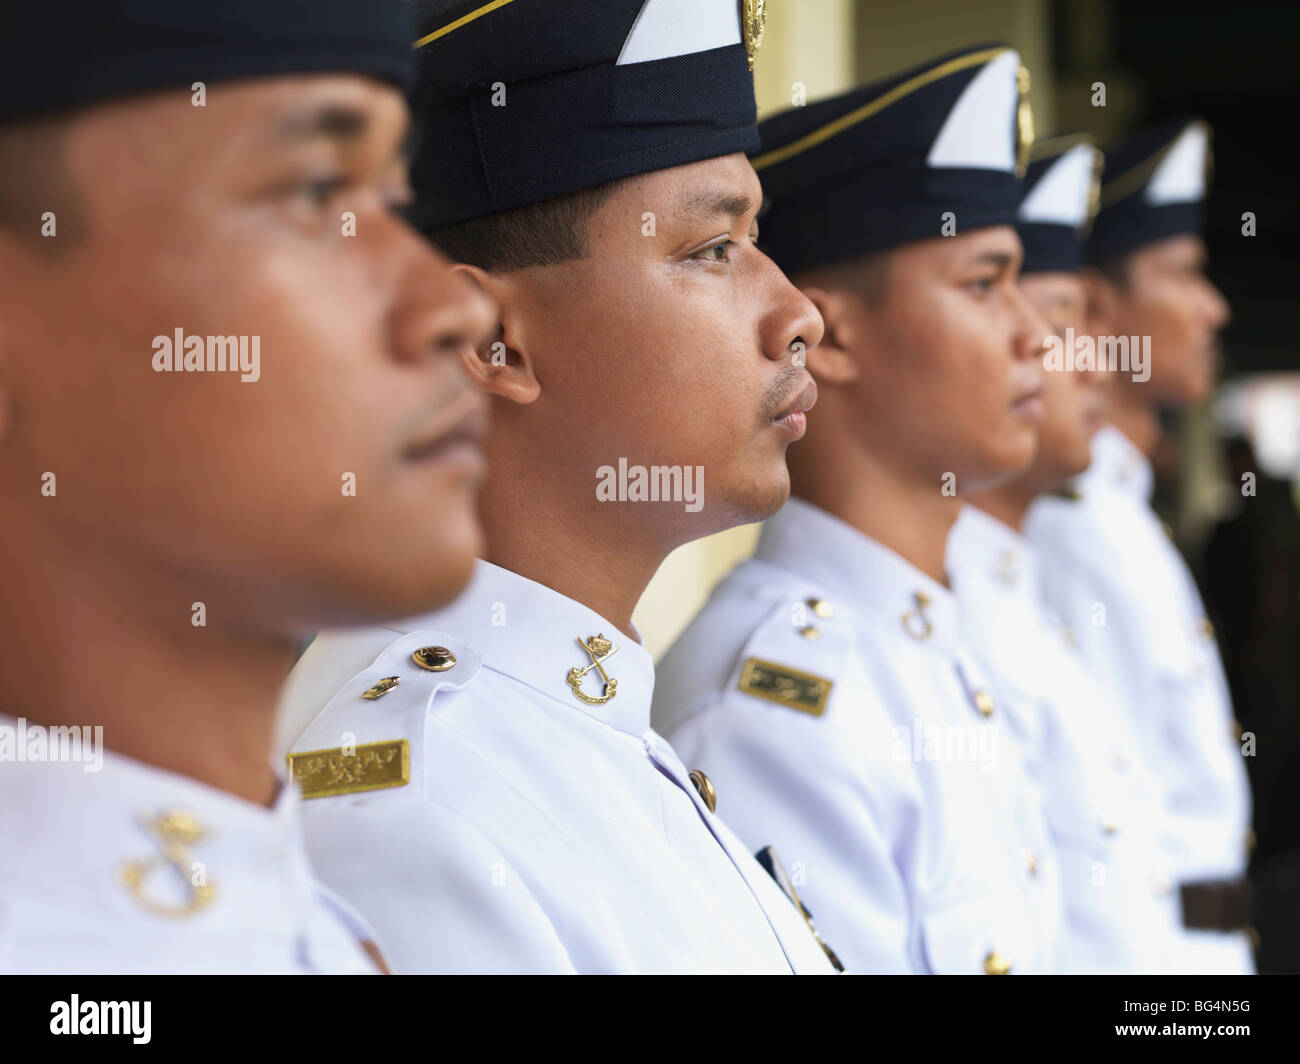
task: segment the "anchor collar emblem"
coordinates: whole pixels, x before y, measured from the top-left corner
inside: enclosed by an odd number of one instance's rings
[[[617,695],[618,681],[607,673],[603,663],[616,654],[620,648],[616,646],[601,633],[587,638],[576,640],[591,658],[591,663],[585,667],[573,666],[569,670],[565,680],[578,699],[588,705],[602,705],[610,701]],[[604,684],[602,695],[592,695],[585,692],[582,685],[585,677],[595,668]]]

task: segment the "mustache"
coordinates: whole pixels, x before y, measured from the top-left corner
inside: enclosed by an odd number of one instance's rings
[[[787,365],[779,374],[761,400],[759,410],[759,424],[767,424],[776,418],[790,401],[807,383],[810,376],[805,368]]]

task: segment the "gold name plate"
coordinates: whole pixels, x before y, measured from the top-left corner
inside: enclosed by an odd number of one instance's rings
[[[748,658],[744,664],[738,687],[745,693],[816,716],[823,714],[832,686],[831,680],[757,658]]]
[[[342,747],[289,754],[287,759],[292,777],[299,785],[304,799],[347,794],[406,785],[410,780],[410,753],[408,739],[357,745],[352,753],[346,755]]]

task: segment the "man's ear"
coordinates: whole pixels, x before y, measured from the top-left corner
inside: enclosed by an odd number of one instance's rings
[[[505,276],[495,275],[476,266],[457,263],[452,268],[478,287],[493,300],[497,308],[497,326],[495,332],[475,348],[466,347],[461,356],[462,364],[476,388],[483,392],[523,405],[536,401],[541,389],[528,349],[518,311],[519,302],[516,282]]]
[[[853,353],[853,344],[857,340],[854,314],[857,308],[852,297],[843,291],[812,286],[804,286],[800,289],[816,306],[824,321],[824,331],[821,343],[806,352],[808,370],[819,384],[838,385],[849,384],[859,377],[859,368]]]
[[[1115,335],[1119,293],[1114,283],[1100,271],[1091,266],[1085,266],[1081,272],[1086,301],[1085,306],[1085,318],[1087,331],[1094,336]]]

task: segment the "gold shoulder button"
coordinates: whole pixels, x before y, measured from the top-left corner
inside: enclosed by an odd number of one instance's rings
[[[831,680],[752,656],[744,662],[738,686],[744,693],[816,716],[823,714],[833,684]]]
[[[1009,960],[997,951],[991,951],[985,957],[983,963],[984,973],[988,975],[1007,975],[1011,969],[1011,964]]]
[[[457,664],[457,657],[445,646],[435,645],[418,648],[411,656],[412,660],[418,667],[427,671],[439,672],[449,670]]]
[[[703,771],[697,769],[689,771],[689,778],[708,809],[711,813],[716,812],[716,803],[717,799],[716,790],[711,780]]]
[[[826,600],[815,597],[811,597],[805,600],[806,605],[819,619],[831,619],[834,615],[834,607]]]

